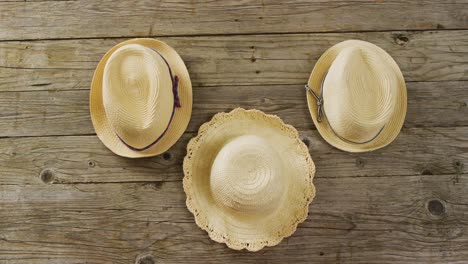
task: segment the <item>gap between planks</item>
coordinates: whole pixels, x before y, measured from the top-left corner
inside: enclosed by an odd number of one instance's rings
[[[314,176],[314,180],[327,179],[346,179],[369,178],[401,178],[416,177],[427,178],[439,176],[452,176],[456,175],[459,177],[467,177],[468,174],[464,173],[445,173],[443,174],[407,174],[403,175],[399,174],[391,175],[393,174],[381,175],[356,175],[346,176],[326,177]],[[178,182],[182,183],[182,179],[177,180],[158,180],[150,181],[146,180],[138,181],[109,181],[81,182],[76,182],[61,180],[48,184],[46,183],[42,184],[48,186],[55,185],[90,185],[113,184],[128,184],[153,185],[153,184],[157,185],[167,183],[174,183]],[[5,183],[0,183],[0,186],[38,186],[38,184],[32,183],[13,184]]]
[[[468,27],[464,28],[447,28],[441,29],[437,28],[419,29],[403,29],[373,30],[361,30],[327,31],[324,32],[318,31],[303,32],[299,31],[295,32],[291,31],[285,32],[272,32],[250,33],[233,33],[231,34],[227,33],[219,34],[221,33],[205,34],[175,34],[143,35],[130,36],[121,35],[123,36],[97,37],[80,37],[58,38],[53,38],[9,39],[0,39],[0,43],[5,42],[30,42],[53,41],[80,40],[101,40],[122,39],[145,38],[174,38],[195,37],[193,38],[202,37],[225,37],[248,36],[258,36],[281,35],[313,35],[318,34],[322,35],[343,33],[343,34],[376,33],[413,33],[424,32],[447,31],[463,31],[468,30]],[[71,0],[63,0],[67,2]]]
[[[293,83],[289,84],[267,83],[260,83],[246,84],[240,83],[242,84],[234,84],[212,85],[205,85],[207,86],[200,85],[196,85],[192,86],[192,89],[198,89],[206,87],[254,87],[262,87],[266,86],[275,87],[296,86],[299,84]],[[4,91],[0,90],[0,94],[13,93],[23,93],[46,92],[62,92],[85,91],[90,91],[90,87],[86,88],[75,88],[53,89],[45,89],[23,90],[8,90]],[[414,80],[406,81],[405,79],[405,83],[417,83],[424,84],[438,83],[465,82],[468,86],[468,80],[442,80],[412,81]],[[29,86],[41,87],[39,86],[47,87],[53,83],[47,83],[45,84],[34,84]],[[25,69],[23,68],[16,68],[19,69]]]

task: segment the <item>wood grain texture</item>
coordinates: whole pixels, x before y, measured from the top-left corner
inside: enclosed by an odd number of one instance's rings
[[[468,30],[457,30],[453,31],[401,32],[379,32],[328,34],[301,34],[238,36],[173,37],[160,39],[175,47],[186,63],[194,86],[224,86],[289,84],[304,84],[308,79],[314,65],[323,52],[336,43],[349,39],[360,39],[372,42],[385,49],[400,65],[406,81],[441,81],[468,80]],[[97,63],[108,49],[125,39],[92,39],[90,40],[75,40],[0,42],[0,91],[55,90],[88,89]]]
[[[407,29],[413,30],[436,29],[453,29],[468,28],[468,20],[467,1],[436,1],[432,0],[416,1],[372,1],[368,0],[352,1],[344,1],[290,0],[286,1],[268,0],[220,1],[170,1],[130,0],[118,1],[104,0],[100,1],[88,0],[78,1],[0,2],[2,13],[0,17],[0,40],[66,38],[160,36],[165,35],[237,34],[268,33],[352,31]]]
[[[0,165],[1,171],[0,184],[42,184],[44,180],[48,182],[61,183],[126,182],[151,181],[180,181],[183,177],[182,162],[186,152],[186,146],[193,133],[187,133],[164,155],[142,159],[128,159],[117,156],[107,149],[96,136],[75,136],[10,138],[0,139]],[[459,174],[468,173],[468,127],[456,128],[405,128],[395,141],[387,147],[370,153],[349,153],[338,150],[327,144],[316,131],[305,131],[299,132],[309,146],[311,156],[317,166],[317,178],[334,178],[357,177],[367,178],[371,177],[409,175],[427,175],[438,174],[453,175],[453,181],[457,181]]]
[[[57,135],[75,135],[94,134],[94,129],[92,125],[89,113],[89,90],[51,91],[0,92],[0,136],[6,137]],[[286,122],[302,130],[315,129],[307,107],[304,85],[272,85],[268,86],[245,86],[193,87],[194,101],[192,117],[187,132],[196,132],[200,125],[208,120],[217,112],[229,111],[235,107],[256,108],[271,114],[279,115]],[[468,81],[455,82],[412,82],[407,84],[408,94],[408,111],[404,127],[433,127],[468,126]]]
[[[121,0],[0,0],[0,264],[125,263],[380,263],[466,263],[468,259],[468,5],[468,0],[375,1],[371,0],[243,0],[239,1]],[[187,143],[201,125],[218,112],[231,110],[236,107],[255,108],[280,116],[283,120],[299,129],[317,167],[316,179],[317,195],[310,207],[309,216],[293,235],[277,246],[254,253],[232,250],[211,240],[195,223],[185,204],[185,195],[182,188],[182,163]],[[89,87],[94,69],[105,52],[115,44],[132,37],[157,37],[174,47],[186,62],[194,87],[193,115],[187,131],[177,143],[163,155],[142,159],[126,159],[111,153],[95,136],[89,115]],[[324,141],[315,129],[307,109],[304,86],[316,61],[327,48],[346,39],[360,39],[372,42],[385,49],[400,65],[408,86],[408,111],[404,127],[395,141],[385,148],[368,153],[346,153],[333,148]]]
[[[242,251],[238,252],[210,240],[207,234],[196,226],[192,216],[185,207],[185,195],[180,181],[155,183],[48,185],[0,185],[0,258],[10,264],[27,263],[134,263],[136,256],[151,253],[157,263],[367,263],[378,260],[378,263],[463,263],[468,257],[466,250],[468,246],[468,197],[465,192],[468,187],[468,174],[462,174],[455,183],[452,175],[421,175],[394,177],[390,176],[369,177],[365,179],[352,177],[318,177],[315,181],[318,192],[310,207],[310,213],[305,223],[300,224],[296,232],[277,246],[254,253]]]

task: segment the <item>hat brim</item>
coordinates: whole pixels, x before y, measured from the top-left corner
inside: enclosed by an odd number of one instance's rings
[[[331,145],[338,149],[350,152],[363,152],[375,150],[386,146],[392,142],[398,135],[403,125],[405,119],[407,108],[407,93],[406,86],[403,75],[397,64],[389,54],[379,47],[371,43],[358,40],[348,40],[337,44],[328,49],[320,58],[315,65],[309,79],[308,83],[309,87],[319,94],[321,89],[322,81],[325,77],[330,67],[342,49],[350,47],[355,47],[357,46],[372,50],[377,53],[390,65],[394,72],[398,83],[395,109],[388,122],[383,129],[375,139],[367,143],[362,144],[358,144],[345,141],[336,135],[330,127],[326,119],[318,123],[317,116],[318,112],[317,102],[314,96],[310,92],[306,92],[308,107],[314,123],[321,136]]]
[[[197,225],[208,233],[212,240],[222,243],[226,243],[228,247],[238,250],[245,249],[252,251],[256,251],[266,246],[273,246],[279,243],[283,238],[291,235],[296,229],[298,224],[304,221],[308,214],[308,207],[315,194],[315,188],[312,181],[315,174],[315,166],[310,156],[307,146],[302,142],[296,129],[289,125],[284,124],[279,117],[265,114],[257,110],[246,110],[238,108],[228,113],[217,113],[212,120],[202,125],[199,130],[198,135],[189,142],[183,166],[184,172],[183,186],[187,197],[186,203],[188,208],[194,215]],[[255,217],[245,212],[235,212],[218,204],[213,198],[210,187],[210,180],[211,166],[218,153],[226,143],[241,135],[255,135],[266,139],[281,157],[286,167],[284,171],[287,183],[284,187],[285,193],[281,200],[271,213]]]
[[[165,43],[155,39],[145,38],[138,38],[125,41],[118,44],[113,47],[106,53],[98,64],[93,77],[91,85],[90,98],[90,112],[92,121],[96,134],[106,147],[119,156],[134,158],[154,156],[162,153],[166,151],[177,142],[187,128],[191,116],[192,106],[192,85],[188,71],[182,59],[174,49]],[[104,68],[108,59],[118,48],[128,44],[139,44],[157,51],[166,59],[170,66],[173,73],[179,77],[179,83],[178,90],[181,106],[175,109],[174,117],[167,132],[158,143],[146,150],[142,151],[136,151],[129,148],[123,144],[111,127],[106,115],[102,98],[102,87]]]

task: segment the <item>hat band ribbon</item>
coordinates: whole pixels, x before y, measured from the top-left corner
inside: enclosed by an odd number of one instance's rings
[[[140,148],[137,148],[132,146],[127,143],[116,133],[117,136],[122,143],[130,149],[134,151],[143,151],[148,149],[157,143],[161,140],[168,130],[173,120],[175,113],[176,108],[180,108],[181,106],[180,99],[178,95],[178,90],[179,80],[178,76],[174,75],[173,74],[169,64],[165,58],[158,51],[154,50],[155,52],[159,54],[166,64],[168,68],[170,76],[172,83],[172,89],[174,97],[174,103],[172,112],[167,126],[161,135],[154,141],[148,145],[144,147]]]
[[[327,120],[324,108],[323,91],[324,83],[326,76],[326,74],[322,81],[319,94],[317,94],[307,83],[305,86],[306,90],[312,94],[316,100],[317,104],[317,120],[319,123],[322,122],[322,116]],[[354,144],[365,144],[370,142],[377,138],[381,133],[385,127],[385,125],[378,131],[376,135],[369,140],[362,142],[358,142],[349,140],[341,136],[336,132],[328,121],[327,122],[327,123],[330,129],[337,137],[346,142]]]

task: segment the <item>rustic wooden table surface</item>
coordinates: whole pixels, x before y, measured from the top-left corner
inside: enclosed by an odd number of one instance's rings
[[[226,1],[138,0],[107,1],[85,0],[0,0],[0,263],[325,263],[468,263],[468,0],[375,1],[261,0]],[[181,166],[187,143],[201,125],[218,112],[240,107],[258,109],[277,115],[297,128],[308,146],[317,168],[315,180],[317,195],[310,207],[309,216],[293,235],[277,246],[254,253],[232,250],[209,239],[206,233],[196,226],[193,217],[186,208]],[[192,78],[194,97],[193,115],[185,135],[166,154],[151,158],[133,160],[119,157],[110,152],[97,138],[90,120],[88,98],[93,70],[103,54],[115,44],[132,37],[155,37],[173,46],[185,60]],[[400,66],[407,81],[408,95],[408,111],[404,127],[396,140],[386,148],[369,153],[357,154],[342,152],[326,144],[316,131],[307,108],[304,86],[317,59],[329,46],[347,39],[362,39],[375,43],[389,52]]]

